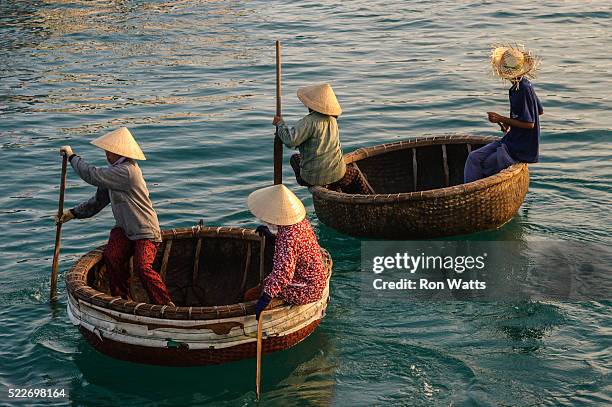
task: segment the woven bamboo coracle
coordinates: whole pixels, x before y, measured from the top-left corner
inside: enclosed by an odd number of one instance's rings
[[[104,246],[94,250],[79,259],[66,275],[66,283],[68,294],[68,315],[89,343],[102,353],[120,359],[149,364],[182,366],[216,364],[254,357],[256,353],[257,322],[254,313],[255,301],[243,302],[244,293],[250,288],[258,285],[272,269],[273,246],[262,244],[261,238],[250,229],[199,227],[163,231],[163,240],[153,266],[165,281],[176,307],[150,304],[138,277],[133,275],[132,261],[125,265],[131,270],[130,289],[132,301],[110,296],[108,288],[108,278],[102,255]],[[324,314],[328,300],[332,261],[328,253],[322,249],[328,274],[327,285],[321,300],[303,305],[291,306],[278,299],[272,301],[263,316],[263,352],[267,353],[288,348],[303,340],[317,327]]]
[[[323,223],[343,233],[357,237],[396,239],[408,239],[429,238],[465,234],[500,227],[511,219],[517,212],[528,190],[529,174],[527,164],[517,163],[492,176],[468,184],[463,183],[464,166],[469,152],[497,139],[492,137],[461,135],[427,137],[362,148],[345,155],[345,162],[356,165],[371,186],[372,194],[350,194],[333,191],[319,186],[310,188],[316,213]]]

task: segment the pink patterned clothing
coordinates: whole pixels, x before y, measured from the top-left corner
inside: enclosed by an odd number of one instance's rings
[[[264,292],[273,298],[278,297],[291,304],[304,304],[320,300],[326,285],[326,271],[322,254],[315,234],[308,221],[305,219],[298,223],[288,226],[279,226],[276,238],[272,272],[264,281]]]

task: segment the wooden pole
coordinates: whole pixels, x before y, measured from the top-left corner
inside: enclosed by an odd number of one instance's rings
[[[263,310],[258,321],[257,332],[257,356],[256,379],[256,401],[259,401],[260,397],[261,368],[262,346],[262,338],[263,316]]]
[[[283,145],[278,135],[278,127],[276,130],[274,144],[274,184],[282,184],[282,167]],[[282,116],[281,101],[281,50],[280,41],[276,40],[276,116]]]
[[[262,349],[262,345],[263,337],[262,339],[263,317],[263,309],[258,320],[257,331],[257,348],[256,371],[256,401],[259,401],[260,395],[261,369]],[[260,243],[260,286],[263,290],[263,280],[265,260],[264,258],[265,254],[265,237],[262,235]]]
[[[262,351],[263,309],[258,320],[257,331],[257,351],[256,374],[256,400],[259,401],[260,395],[261,368]],[[278,128],[277,126],[274,142],[274,184],[282,184],[282,166],[283,146],[278,134]],[[281,93],[281,50],[280,41],[276,39],[276,116],[282,116]],[[265,244],[265,237],[262,236],[260,251],[260,285],[263,289],[264,264]]]
[[[57,277],[59,255],[61,242],[61,231],[62,223],[58,221],[56,228],[55,247],[52,268],[50,290],[50,302],[54,301],[56,297]],[[63,155],[60,188],[58,212],[58,219],[61,219],[64,208],[64,199],[66,184],[67,163],[68,159],[67,155]]]

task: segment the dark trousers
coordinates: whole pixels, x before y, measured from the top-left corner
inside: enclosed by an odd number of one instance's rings
[[[510,155],[506,146],[501,141],[497,140],[471,152],[467,158],[464,170],[464,182],[467,183],[493,175],[508,167],[516,162]]]
[[[348,164],[344,176],[339,180],[333,183],[326,185],[325,187],[331,190],[352,194],[370,194],[371,192],[358,169],[351,164]],[[300,175],[300,154],[295,154],[291,156],[290,163],[295,174],[296,180],[299,185],[308,187],[313,186],[306,182]]]
[[[157,272],[153,269],[152,264],[156,257],[158,243],[145,239],[133,241],[128,239],[125,235],[122,229],[117,227],[111,230],[108,243],[104,251],[103,255],[109,275],[109,283],[111,295],[129,299],[129,290],[128,281],[130,276],[129,269],[125,266],[131,255],[133,255],[134,270],[140,278],[143,285],[152,303],[162,305],[168,304],[171,300],[166,286]]]

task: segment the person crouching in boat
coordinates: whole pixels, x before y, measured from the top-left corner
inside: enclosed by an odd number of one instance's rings
[[[309,110],[309,114],[298,121],[294,127],[289,129],[281,116],[275,116],[272,123],[277,127],[277,135],[286,147],[299,149],[300,153],[292,156],[290,162],[295,174],[298,184],[304,186],[325,186],[330,189],[341,192],[357,194],[367,194],[371,192],[356,166],[345,164],[340,144],[337,118],[342,112],[341,108],[330,84],[321,84],[299,88],[297,92],[297,97]]]
[[[156,213],[151,202],[146,184],[141,171],[135,160],[146,160],[144,154],[128,129],[123,127],[90,142],[105,151],[109,167],[95,167],[73,152],[70,146],[62,146],[59,153],[67,156],[73,169],[82,180],[98,188],[95,195],[88,200],[63,213],[60,219],[56,218],[56,222],[66,222],[74,218],[81,219],[94,216],[110,203],[116,223],[115,227],[111,230],[109,239],[103,255],[109,275],[109,283],[111,295],[130,300],[128,283],[129,273],[125,266],[132,254],[134,267],[153,304],[174,306],[166,286],[152,266],[161,238],[161,233]]]
[[[493,48],[491,62],[494,74],[503,79],[510,81],[512,85],[509,90],[510,108],[510,117],[505,117],[494,112],[488,112],[488,120],[493,123],[498,123],[504,133],[503,138],[471,152],[467,159],[464,172],[464,181],[468,183],[495,174],[517,162],[536,163],[538,159],[540,128],[539,116],[543,114],[542,106],[529,79],[534,77],[538,66],[538,59],[528,52],[509,46]]]
[[[256,316],[258,320],[261,313],[273,298],[279,298],[290,304],[305,304],[320,300],[326,287],[327,273],[321,250],[314,232],[309,222],[305,217],[306,212],[303,204],[283,183],[254,191],[248,196],[248,207],[253,214],[266,224],[277,230],[276,236],[268,227],[263,225],[257,228],[257,232],[267,238],[267,242],[274,243],[273,270],[263,281],[263,290],[258,286],[251,289],[245,294],[245,301],[252,300],[260,296],[256,306]]]

